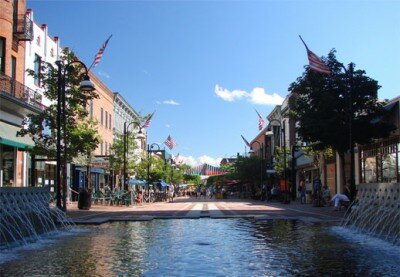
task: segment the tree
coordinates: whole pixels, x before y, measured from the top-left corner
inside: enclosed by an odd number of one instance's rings
[[[301,77],[290,85],[289,91],[295,95],[296,101],[292,110],[295,118],[299,124],[297,130],[301,140],[308,143],[314,151],[330,148],[338,152],[343,168],[345,163],[344,155],[349,149],[349,119],[348,106],[352,111],[352,131],[354,143],[363,144],[369,143],[372,139],[387,136],[392,128],[386,124],[377,120],[385,114],[382,103],[378,101],[377,95],[380,87],[377,81],[367,76],[364,70],[357,70],[348,72],[342,72],[343,65],[337,60],[333,49],[324,60],[331,70],[332,74],[323,74],[312,71],[307,65]],[[351,103],[348,96],[351,84]],[[347,179],[343,173],[343,182]]]
[[[67,145],[67,162],[71,162],[73,158],[77,157],[80,155],[86,156],[95,150],[100,140],[96,128],[97,122],[88,117],[87,103],[98,96],[95,91],[91,92],[80,91],[79,86],[84,77],[84,73],[80,65],[68,67],[66,73],[66,107],[65,118],[66,124],[61,129],[64,142],[62,146],[62,153],[64,153],[64,145]],[[57,70],[49,63],[43,63],[38,74],[31,70],[28,73],[35,78],[39,79],[43,89],[44,96],[51,101],[51,104],[38,114],[30,114],[26,120],[26,126],[17,133],[22,136],[30,135],[35,143],[33,150],[33,154],[55,159],[57,152],[56,144],[57,114],[58,82]],[[64,48],[61,56],[62,70],[70,62],[78,59],[68,48]]]

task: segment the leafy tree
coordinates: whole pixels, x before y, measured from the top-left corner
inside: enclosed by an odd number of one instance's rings
[[[248,181],[256,183],[260,181],[261,179],[261,162],[259,157],[253,156],[247,157],[239,156],[234,165],[235,170],[235,174],[231,176],[242,181]]]
[[[377,81],[367,76],[364,70],[354,70],[352,77],[347,73],[342,71],[343,65],[337,61],[335,54],[335,50],[332,50],[324,60],[331,70],[332,74],[323,74],[313,71],[307,66],[302,76],[290,85],[289,91],[295,95],[296,99],[295,105],[292,108],[295,118],[299,124],[297,130],[300,137],[303,141],[309,143],[310,147],[315,151],[323,150],[329,148],[338,152],[340,158],[344,169],[344,155],[349,148],[349,135],[347,107],[350,105],[353,113],[352,122],[352,131],[354,143],[363,144],[369,143],[372,139],[387,136],[391,129],[391,127],[377,120],[384,114],[383,104],[378,101],[377,94],[380,87]],[[350,82],[352,87],[351,102],[351,106],[348,100],[348,94]],[[347,179],[343,174],[343,182]]]
[[[291,152],[289,147],[286,147],[286,152],[285,154],[284,149],[283,147],[276,147],[275,149],[275,153],[274,157],[275,159],[274,168],[278,176],[282,179],[284,178],[284,168],[288,169],[289,159]],[[286,167],[285,168],[284,160],[284,156],[286,153]],[[286,176],[288,177],[289,175],[287,174]]]
[[[183,178],[184,180],[183,182],[188,184],[192,184],[197,185],[201,184],[201,179],[199,175],[194,175],[184,174]]]
[[[61,149],[64,153],[64,143],[67,147],[67,161],[71,162],[73,158],[77,157],[80,155],[86,156],[95,149],[100,141],[96,128],[97,123],[88,117],[87,103],[91,100],[98,97],[95,91],[91,92],[84,92],[79,89],[80,83],[84,78],[84,72],[79,64],[74,65],[67,68],[66,75],[66,100],[65,125],[61,127],[63,139],[66,138]],[[40,74],[36,75],[34,71],[28,70],[30,75],[40,79],[42,85],[44,96],[50,100],[51,104],[47,107],[39,114],[29,114],[26,123],[27,126],[19,131],[20,136],[30,135],[35,143],[33,150],[34,154],[48,157],[49,158],[56,158],[57,149],[56,146],[57,113],[58,81],[57,70],[49,63],[43,63],[40,69]],[[67,47],[62,52],[61,58],[63,71],[67,64],[78,59]]]

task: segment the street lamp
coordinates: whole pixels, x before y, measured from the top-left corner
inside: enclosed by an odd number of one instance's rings
[[[286,140],[284,124],[282,125],[280,121],[275,119],[274,119],[270,121],[270,123],[273,127],[272,123],[276,122],[280,128],[281,131],[283,136],[283,161],[284,165],[283,167],[284,179],[285,195],[285,203],[289,203],[289,194],[287,185],[286,166]],[[272,135],[274,134],[273,130],[271,131],[267,131],[266,133],[267,137],[268,135]],[[282,149],[281,143],[280,146]]]
[[[147,148],[148,161],[147,168],[147,181],[149,184],[150,174],[150,170],[151,156],[150,154],[152,153],[163,152],[166,150],[161,150],[160,145],[156,143],[152,143],[150,146],[148,143]],[[165,154],[164,156],[164,161],[165,159]],[[156,148],[158,149],[155,149]]]
[[[57,89],[57,116],[56,120],[57,126],[57,172],[56,178],[57,186],[56,199],[56,203],[57,207],[66,211],[67,181],[67,153],[66,130],[66,76],[67,70],[72,69],[74,64],[78,64],[82,66],[85,72],[84,80],[80,84],[80,90],[84,92],[91,92],[95,89],[94,85],[90,80],[88,73],[88,69],[84,63],[78,60],[72,61],[63,67],[63,62],[59,60],[55,62],[58,68],[57,81],[58,86]],[[62,161],[61,152],[61,125],[63,125],[64,149],[64,158]],[[63,204],[61,207],[61,180],[63,180]],[[62,171],[63,173],[61,177],[61,163],[64,162]]]
[[[252,147],[254,143],[257,143],[259,146],[259,150],[260,150],[259,154],[260,160],[260,185],[262,189],[263,181],[263,146],[260,142],[256,141],[253,141],[250,146],[249,154],[254,154],[254,152],[253,147]]]
[[[130,122],[128,125],[126,121],[124,123],[124,163],[123,170],[124,186],[124,190],[127,191],[128,189],[128,181],[126,169],[127,167],[128,144],[128,138],[127,140],[128,133],[128,129],[132,124],[138,127],[139,127],[139,131],[136,137],[134,138],[139,139],[145,139],[145,135],[142,133],[142,129],[139,123],[134,121]]]

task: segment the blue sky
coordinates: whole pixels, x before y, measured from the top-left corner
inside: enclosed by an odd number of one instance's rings
[[[400,1],[127,1],[55,1],[27,0],[27,8],[33,8],[35,19],[39,24],[47,23],[50,35],[60,37],[62,46],[70,46],[86,64],[90,64],[101,45],[109,35],[113,36],[100,63],[94,70],[111,90],[120,92],[138,112],[145,114],[157,110],[149,130],[149,142],[162,143],[170,134],[179,144],[172,152],[197,162],[210,161],[244,152],[244,145],[240,135],[250,140],[258,133],[258,119],[254,109],[258,110],[265,119],[278,101],[286,96],[288,87],[303,71],[303,66],[308,63],[304,47],[297,35],[301,34],[311,50],[320,55],[325,55],[334,47],[337,51],[338,60],[346,64],[353,62],[381,85],[379,98],[392,98],[400,94],[399,79],[400,55]]]

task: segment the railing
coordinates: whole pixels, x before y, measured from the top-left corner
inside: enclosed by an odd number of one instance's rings
[[[19,15],[16,24],[15,33],[14,31],[15,38],[16,36],[19,41],[32,41],[33,39],[33,22],[28,16],[24,15]]]
[[[44,109],[44,105],[42,103],[42,95],[26,86],[22,84],[8,76],[0,73],[0,92],[6,93],[11,95],[16,98],[23,101],[28,104],[42,110]]]

